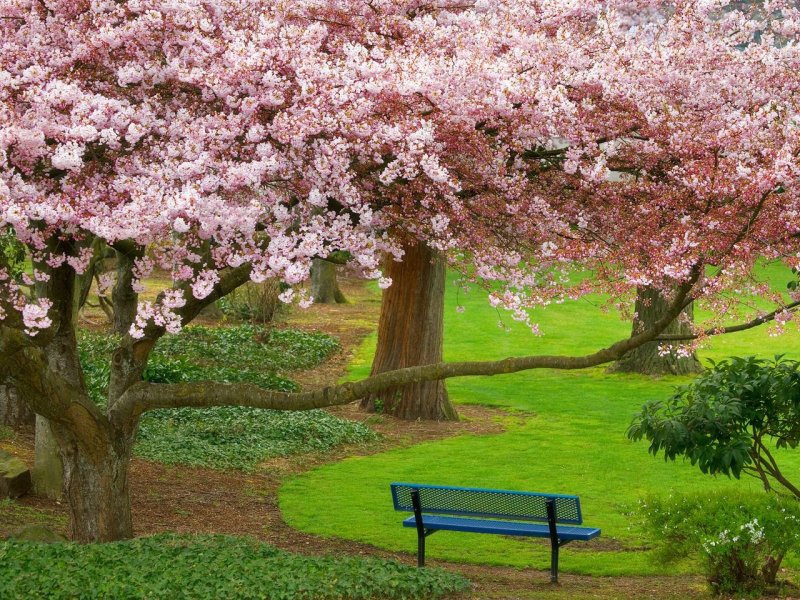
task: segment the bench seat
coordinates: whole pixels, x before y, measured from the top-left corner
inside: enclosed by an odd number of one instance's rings
[[[452,517],[424,514],[423,518],[425,530],[439,530],[458,531],[478,533],[488,533],[515,536],[550,537],[549,524],[532,523]],[[567,541],[587,541],[599,536],[602,531],[598,528],[557,525],[558,540]],[[403,521],[403,526],[413,528],[417,526],[416,517],[412,516]]]

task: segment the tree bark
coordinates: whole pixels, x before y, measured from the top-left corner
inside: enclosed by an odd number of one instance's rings
[[[134,276],[133,268],[135,260],[143,254],[140,248],[135,251],[129,252],[116,251],[117,263],[115,284],[112,290],[112,301],[114,309],[113,320],[113,332],[122,335],[127,334],[135,318],[138,305],[138,295],[134,290],[132,285]]]
[[[63,499],[64,479],[62,458],[49,421],[41,416],[36,416],[36,422],[34,467],[32,471],[32,485],[33,493],[38,496],[58,501]]]
[[[0,425],[16,428],[33,428],[35,423],[36,418],[35,414],[28,404],[23,401],[18,395],[13,387],[9,385],[0,385]]]
[[[420,242],[406,244],[402,262],[389,260],[385,274],[392,279],[392,285],[384,290],[379,321],[377,347],[372,367],[371,375],[414,366],[441,363],[443,358],[443,329],[444,291],[446,272],[444,260],[431,248]],[[403,387],[390,388],[371,395],[361,402],[362,408],[371,411],[382,408],[383,412],[403,419],[458,420],[458,415],[450,401],[443,380],[417,382]]]
[[[609,367],[608,372],[635,373],[650,375],[682,375],[695,374],[702,371],[702,367],[695,353],[688,356],[677,356],[672,353],[663,355],[659,353],[659,346],[665,342],[652,341],[644,344],[630,351]],[[670,304],[658,290],[646,286],[638,287],[635,305],[635,315],[632,328],[632,335],[648,329],[668,312]],[[689,304],[680,316],[669,324],[663,333],[663,337],[674,336],[692,336],[693,305]]]
[[[133,534],[130,503],[128,474],[133,437],[123,434],[104,436],[105,440],[94,440],[89,446],[65,427],[54,425],[53,429],[57,440],[64,467],[64,492],[70,510],[71,534],[72,539],[79,542],[103,542],[131,538]]]
[[[316,303],[323,304],[346,303],[346,298],[339,288],[335,264],[326,260],[317,258],[313,260],[311,272],[311,295]]]

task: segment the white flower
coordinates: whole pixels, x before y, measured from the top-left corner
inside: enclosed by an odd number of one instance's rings
[[[63,170],[72,171],[79,169],[83,163],[82,157],[86,147],[75,142],[68,142],[65,144],[59,145],[51,157],[51,163],[54,168]]]
[[[173,223],[173,229],[178,233],[183,233],[187,232],[190,228],[189,224],[181,217],[177,217]]]

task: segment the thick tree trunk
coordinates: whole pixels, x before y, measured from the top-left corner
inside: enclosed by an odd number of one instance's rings
[[[444,260],[425,244],[415,242],[406,246],[402,262],[390,261],[385,274],[392,279],[392,285],[384,291],[379,322],[377,347],[371,374],[373,375],[406,367],[439,363],[443,361],[443,326],[444,292],[446,270]],[[363,409],[374,411],[380,406],[385,413],[404,419],[457,420],[458,416],[448,397],[444,381],[437,380],[416,383],[398,388],[392,388],[366,398],[361,404]]]
[[[113,436],[111,445],[95,440],[90,449],[65,428],[55,425],[54,429],[64,467],[64,493],[70,509],[72,539],[79,542],[104,542],[131,538],[133,534],[130,503],[128,474],[132,443],[131,437],[125,435]]]
[[[27,403],[20,398],[13,387],[9,385],[0,385],[0,425],[16,428],[33,428],[35,423],[36,415]]]
[[[651,375],[684,375],[702,372],[702,367],[694,352],[689,356],[677,356],[671,352],[665,355],[659,353],[660,342],[648,342],[629,352],[608,368],[609,372],[637,373]],[[632,330],[634,335],[649,328],[665,315],[670,305],[657,290],[649,287],[639,287],[635,304],[635,316]],[[691,323],[693,319],[693,305],[690,304],[678,319],[674,320],[662,334],[691,334]]]
[[[314,259],[312,264],[311,275],[311,295],[316,303],[323,304],[346,303],[346,299],[340,289],[338,284],[335,264],[326,260],[320,259]]]

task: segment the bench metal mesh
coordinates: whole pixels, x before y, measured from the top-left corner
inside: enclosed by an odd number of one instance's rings
[[[413,511],[411,492],[418,489],[423,513],[472,516],[514,520],[547,521],[546,500],[551,497],[555,500],[556,516],[557,521],[562,523],[581,524],[582,520],[578,496],[470,488],[397,483],[391,485],[395,510]]]

